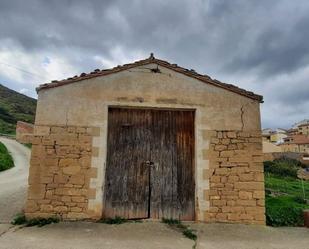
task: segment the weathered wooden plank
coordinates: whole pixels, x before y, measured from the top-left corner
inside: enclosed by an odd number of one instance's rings
[[[145,167],[144,163],[149,156],[145,151],[147,147],[147,141],[149,141],[149,133],[144,131],[145,127],[143,124],[145,117],[144,113],[139,111],[114,108],[109,110],[108,126],[108,138],[107,159],[105,193],[105,203],[104,216],[111,217],[119,216],[130,219],[137,218],[148,218],[149,180],[149,168]]]
[[[153,132],[155,140],[152,143],[152,159],[159,167],[151,170],[152,177],[151,178],[152,189],[151,202],[151,218],[170,218],[188,220],[194,220],[194,170],[193,166],[194,150],[194,113],[186,111],[162,111],[154,110],[153,119]]]

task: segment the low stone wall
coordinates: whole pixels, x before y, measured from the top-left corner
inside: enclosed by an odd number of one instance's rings
[[[23,135],[28,134],[32,134],[34,130],[34,125],[30,123],[27,123],[22,121],[18,121],[16,127],[16,138],[17,140],[21,140]]]
[[[255,224],[265,224],[265,204],[264,181],[263,164],[262,143],[261,132],[219,131],[210,133],[210,141],[209,150],[205,151],[209,160],[209,169],[205,171],[204,178],[209,179],[210,185],[210,189],[205,191],[205,199],[209,200],[210,206],[209,211],[206,211],[205,220],[212,222],[246,223]]]
[[[274,153],[263,153],[263,161],[271,161],[275,160],[275,158]]]
[[[82,219],[90,217],[88,210],[88,200],[95,198],[95,189],[90,189],[90,179],[96,177],[96,168],[91,168],[91,158],[95,155],[95,151],[92,146],[92,138],[96,128],[90,127],[56,126],[35,126],[34,134],[22,137],[27,142],[32,143],[32,148],[30,166],[28,196],[25,209],[25,213],[28,218],[57,216],[63,219]]]
[[[294,159],[299,161],[304,164],[309,165],[309,160],[306,160],[307,156],[307,154],[295,152],[275,152],[271,153],[263,153],[264,161],[272,161],[276,159],[279,159],[283,157],[291,159]]]

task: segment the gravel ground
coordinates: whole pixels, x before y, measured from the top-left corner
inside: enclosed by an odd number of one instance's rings
[[[198,231],[198,236],[197,249],[309,249],[309,229],[297,227],[283,227],[277,228],[264,226],[232,224],[193,224],[192,227]]]
[[[64,222],[57,224],[53,224],[42,227],[32,227],[17,229],[10,228],[7,232],[0,237],[0,249],[187,249],[191,249],[195,245],[193,241],[186,238],[179,232],[172,229],[167,225],[157,222],[129,223],[118,225],[112,225],[84,222]]]
[[[0,173],[0,223],[9,223],[16,214],[22,211],[25,203],[26,195],[27,183],[29,166],[30,154],[30,149],[19,143],[14,140],[9,139],[0,137],[0,141],[4,144],[12,155],[14,162],[15,166],[8,170],[4,171]]]
[[[194,248],[194,242],[186,238],[179,232],[162,223],[146,221],[142,223],[127,223],[119,225],[113,225],[85,222],[64,222],[57,224],[53,224],[42,227],[26,227],[10,226],[0,223],[0,249],[89,249],[171,249],[175,248],[180,249],[190,249]],[[309,229],[288,227],[278,228],[250,225],[228,224],[191,224],[190,226],[198,232],[198,239],[195,249],[309,249]]]

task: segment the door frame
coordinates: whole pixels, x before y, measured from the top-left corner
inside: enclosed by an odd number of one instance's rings
[[[105,149],[105,160],[102,189],[103,199],[102,197],[103,202],[102,209],[102,216],[104,219],[106,194],[105,184],[106,178],[107,156],[108,145],[109,123],[108,121],[109,117],[109,110],[114,108],[129,109],[141,110],[145,109],[156,110],[160,110],[181,111],[189,111],[193,112],[194,116],[193,122],[193,135],[194,143],[192,165],[194,181],[194,200],[193,221],[197,219],[196,210],[198,206],[197,189],[197,162],[196,158],[197,152],[197,140],[196,138],[197,128],[196,124],[197,108],[176,107],[158,106],[149,106],[145,105],[141,106],[135,105],[107,105],[106,116],[106,122]]]

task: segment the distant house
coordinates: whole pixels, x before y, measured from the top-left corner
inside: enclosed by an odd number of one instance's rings
[[[263,153],[273,153],[282,152],[282,148],[279,146],[274,144],[267,141],[263,141]]]
[[[284,138],[288,137],[287,136],[287,131],[284,129],[278,128],[273,132],[271,133],[270,142],[277,144],[282,143],[284,142]]]
[[[267,141],[270,142],[270,141],[272,130],[271,128],[266,128],[262,130],[262,135],[263,141]]]
[[[278,128],[274,130],[267,128],[269,129],[263,129],[262,132],[263,141],[265,141],[270,142],[276,144],[282,143],[284,138],[287,137],[287,130],[280,128]]]
[[[304,135],[309,136],[309,123],[306,123],[302,124],[298,126],[298,134],[300,134]]]
[[[287,131],[287,135],[290,136],[297,135],[298,133],[298,129],[296,128],[292,128],[288,130]]]
[[[309,153],[309,136],[301,134],[296,134],[298,135],[292,135],[285,138],[284,139],[284,143],[280,144],[280,148],[281,147],[283,152],[290,152],[305,153]]]
[[[292,126],[292,129],[298,129],[299,126],[305,124],[309,124],[309,119],[305,119],[296,123]]]

